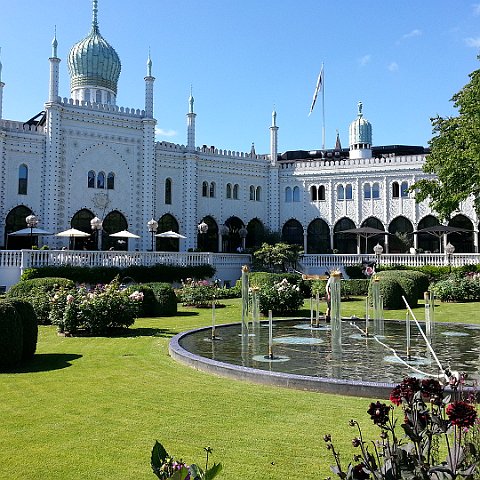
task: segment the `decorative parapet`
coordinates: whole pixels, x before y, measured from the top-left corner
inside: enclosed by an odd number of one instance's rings
[[[29,125],[22,122],[6,120],[0,120],[0,129],[3,130],[13,132],[34,132],[42,134],[45,132],[44,127],[42,126]]]
[[[116,105],[104,104],[84,101],[76,100],[69,98],[64,97],[59,103],[63,106],[68,107],[77,107],[86,109],[94,111],[116,113],[116,114],[125,115],[142,118],[145,117],[145,111],[143,110],[125,107],[120,107]]]

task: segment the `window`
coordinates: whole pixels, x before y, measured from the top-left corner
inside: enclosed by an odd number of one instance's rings
[[[90,89],[85,89],[85,93],[84,100],[88,102],[90,102]]]
[[[171,204],[172,202],[172,180],[169,178],[168,177],[165,181],[165,204]]]
[[[363,188],[364,192],[364,199],[371,199],[372,197],[371,187],[369,183],[365,183]]]
[[[113,172],[109,172],[107,176],[107,189],[109,190],[113,190],[115,186],[115,175]]]
[[[111,93],[109,92],[107,92],[107,104],[111,104]]]
[[[353,193],[352,186],[351,184],[347,184],[345,190],[345,197],[347,200],[351,200],[353,197]]]
[[[239,197],[239,185],[237,184],[235,184],[233,188],[233,199],[238,199]]]
[[[202,197],[208,197],[208,182],[204,181],[202,184]]]
[[[212,199],[213,198],[215,197],[215,191],[216,187],[215,182],[211,182],[210,186],[210,190],[209,195]]]
[[[249,199],[252,200],[250,201],[255,200],[255,188],[252,184],[249,188]]]
[[[95,188],[95,182],[96,176],[94,171],[92,170],[88,172],[88,178],[87,182],[88,184],[88,188]]]
[[[323,201],[325,201],[325,187],[324,185],[320,185],[318,188],[318,200]]]
[[[401,183],[400,192],[401,197],[404,198],[408,197],[408,183],[405,181]]]
[[[310,190],[311,196],[311,201],[313,202],[318,200],[317,193],[317,187],[315,186],[311,186]]]
[[[293,202],[300,202],[300,190],[298,186],[295,186],[293,189]]]
[[[105,173],[103,172],[99,172],[97,178],[97,188],[102,189],[106,188],[105,187]]]
[[[399,198],[399,186],[398,182],[393,182],[392,185],[392,197],[395,198]]]
[[[97,90],[96,93],[96,103],[102,103],[102,94],[101,90]]]
[[[293,198],[292,197],[292,191],[291,187],[286,187],[285,192],[285,202],[287,203],[291,203]]]
[[[261,188],[259,185],[256,189],[256,201],[261,201]]]
[[[380,197],[380,187],[378,182],[377,182],[372,185],[372,198],[375,199],[379,199]]]
[[[22,195],[26,195],[27,194],[28,184],[28,168],[25,164],[21,164],[19,168],[18,181],[18,194]]]
[[[232,197],[232,186],[229,182],[226,186],[226,197],[227,199],[231,199]]]
[[[343,185],[338,185],[337,188],[337,200],[345,200],[345,190]]]

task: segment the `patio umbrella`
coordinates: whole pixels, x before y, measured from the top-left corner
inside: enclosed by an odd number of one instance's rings
[[[117,232],[109,235],[110,237],[123,238],[134,238],[138,239],[141,237],[137,235],[130,232],[126,230],[122,230],[124,231]]]
[[[170,231],[163,232],[155,235],[156,237],[167,238],[180,239],[184,239],[187,237],[176,232],[170,230]]]
[[[357,228],[349,229],[337,232],[335,233],[340,233],[353,234],[357,235],[358,240],[360,237],[365,238],[365,244],[367,245],[368,238],[380,235],[389,235],[389,232],[375,228],[366,226]]]
[[[441,239],[445,236],[451,233],[458,233],[471,232],[471,230],[465,229],[460,227],[456,227],[447,225],[443,225],[439,224],[440,225],[436,225],[420,229],[413,232],[415,234],[429,234],[439,239],[440,248],[440,252],[442,252],[442,243]]]
[[[49,235],[53,235],[53,233],[37,228],[29,229],[31,228],[23,228],[25,229],[18,230],[14,232],[7,234],[10,236],[27,236],[34,235],[38,236]]]
[[[69,237],[73,244],[73,249],[75,249],[75,238],[79,237],[80,238],[85,238],[90,236],[90,234],[74,228],[72,228],[58,233],[57,232],[56,236],[63,237]]]

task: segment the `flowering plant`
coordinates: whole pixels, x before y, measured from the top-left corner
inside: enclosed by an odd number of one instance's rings
[[[160,480],[172,479],[173,480],[211,480],[222,470],[222,463],[216,464],[215,462],[212,467],[208,469],[209,455],[213,450],[209,447],[204,447],[206,455],[205,471],[195,464],[188,465],[182,460],[175,460],[174,457],[169,455],[161,443],[156,441],[153,447],[151,455],[151,466],[154,473]]]
[[[350,420],[349,425],[357,429],[357,435],[352,441],[352,445],[361,451],[353,457],[353,461],[345,471],[341,464],[339,454],[335,449],[330,435],[325,435],[324,439],[335,460],[335,465],[330,468],[341,479],[357,479],[394,480],[399,479],[422,480],[452,480],[458,477],[468,479],[474,478],[478,458],[475,446],[467,435],[468,429],[478,428],[476,407],[472,404],[462,400],[453,400],[444,394],[443,386],[436,380],[430,379],[419,380],[413,377],[407,377],[391,391],[390,400],[395,406],[402,408],[404,419],[402,424],[403,436],[399,437],[396,432],[397,417],[394,413],[395,407],[378,401],[371,403],[367,412],[374,423],[381,428],[380,441],[368,442],[364,440],[360,426],[355,420]],[[440,459],[440,452],[447,452],[444,460]],[[445,443],[444,447],[439,446],[442,438]]]
[[[93,334],[103,334],[112,328],[125,327],[131,326],[138,315],[144,293],[136,291],[130,294],[120,288],[119,281],[116,279],[106,285],[97,285],[91,289],[84,286],[73,289],[63,289],[56,292],[50,299],[51,304],[50,319],[51,323],[57,326],[60,332],[77,333],[80,329]]]
[[[202,308],[211,307],[212,303],[213,302],[217,303],[215,297],[216,292],[218,287],[217,282],[210,283],[208,280],[196,280],[188,278],[184,281],[182,281],[182,287],[179,293],[182,303],[186,306],[193,306]]]
[[[294,313],[300,308],[303,303],[303,296],[299,286],[290,283],[285,278],[279,282],[273,284],[273,286],[269,285],[261,285],[258,293],[260,306],[260,311],[266,315],[270,309],[275,314],[283,314]]]

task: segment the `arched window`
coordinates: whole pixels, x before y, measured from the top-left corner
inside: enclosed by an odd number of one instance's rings
[[[226,186],[226,197],[227,199],[231,199],[232,197],[232,186],[229,182]]]
[[[325,187],[324,185],[320,185],[318,188],[318,200],[323,201],[325,201]]]
[[[352,185],[351,184],[347,184],[345,190],[345,196],[346,200],[351,200],[353,197]]]
[[[28,184],[28,168],[25,164],[21,164],[19,168],[18,181],[18,194],[22,195],[26,195],[27,194]]]
[[[256,196],[256,201],[261,201],[261,188],[259,185],[256,189],[256,193],[255,198]]]
[[[235,184],[233,188],[233,199],[238,199],[239,197],[239,185],[237,184]]]
[[[364,194],[364,199],[371,199],[372,197],[372,195],[370,183],[365,183],[363,188]]]
[[[375,182],[372,186],[372,198],[375,199],[379,199],[380,197],[380,187],[378,182]]]
[[[293,198],[292,195],[292,191],[291,187],[286,187],[285,192],[285,202],[287,203],[291,203]]]
[[[338,185],[337,188],[337,200],[344,200],[345,198],[345,190],[343,185]]]
[[[251,200],[255,200],[255,188],[252,184],[249,188],[249,199]]]
[[[172,180],[169,178],[168,177],[165,181],[165,204],[171,204],[172,202]]]
[[[216,186],[215,182],[211,182],[210,185],[210,189],[209,196],[212,198],[216,197],[215,196],[215,192]]]
[[[397,183],[396,181],[392,183],[392,197],[395,198],[399,198],[399,190],[400,192],[398,181]]]
[[[87,180],[88,188],[95,188],[95,183],[96,175],[94,171],[92,170],[88,172],[88,178]]]
[[[111,93],[109,92],[107,92],[107,104],[111,104]]]
[[[85,89],[84,99],[86,102],[90,102],[90,89]]]
[[[202,184],[202,197],[208,197],[208,182],[204,181]]]
[[[312,185],[310,189],[311,197],[311,201],[313,202],[318,200],[317,193],[317,187],[314,185]]]
[[[102,103],[102,94],[101,90],[97,90],[96,93],[96,103]]]
[[[103,172],[99,172],[97,178],[97,188],[102,189],[106,188],[105,187],[105,173]]]
[[[293,189],[293,202],[300,202],[300,190],[298,186],[295,186]]]
[[[401,197],[404,198],[408,197],[408,183],[405,181],[401,183],[400,192]]]
[[[115,186],[115,175],[113,172],[109,172],[107,176],[107,189],[109,190],[113,190]]]

